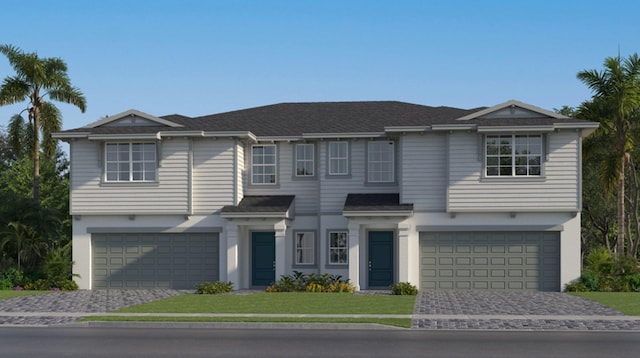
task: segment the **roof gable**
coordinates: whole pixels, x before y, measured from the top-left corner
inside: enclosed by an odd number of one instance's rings
[[[151,126],[170,127],[183,127],[180,124],[139,111],[133,109],[111,116],[102,119],[87,125],[82,128],[112,127],[147,127]]]
[[[528,118],[526,119],[537,118],[568,119],[568,117],[538,107],[514,100],[511,100],[492,107],[473,113],[457,119],[461,121],[471,120],[494,119],[515,119]]]

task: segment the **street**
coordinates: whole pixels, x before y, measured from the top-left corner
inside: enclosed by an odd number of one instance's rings
[[[357,357],[590,357],[637,357],[640,346],[640,333],[624,332],[554,332],[492,331],[440,331],[390,330],[320,330],[254,329],[156,328],[35,327],[1,327],[0,334],[3,357],[211,357],[323,357],[334,356]]]

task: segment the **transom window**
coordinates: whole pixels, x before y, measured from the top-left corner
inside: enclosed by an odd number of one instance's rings
[[[335,232],[329,232],[329,264],[348,264],[348,248],[347,243],[348,233],[341,231],[337,231]]]
[[[394,182],[394,141],[370,141],[368,144],[368,161],[367,165],[368,181],[371,182]]]
[[[252,184],[276,184],[276,145],[254,145],[252,148]]]
[[[311,265],[315,264],[315,236],[313,232],[296,232],[295,235],[295,264],[300,265]]]
[[[155,181],[157,177],[156,143],[106,143],[105,158],[105,165],[106,181],[122,182]]]
[[[328,165],[328,169],[329,175],[348,175],[348,142],[329,142]]]
[[[295,175],[299,177],[309,177],[314,176],[315,169],[314,156],[314,144],[296,144],[295,148],[296,152],[295,163]]]
[[[542,143],[542,139],[541,135],[488,135],[486,138],[486,176],[541,176]]]

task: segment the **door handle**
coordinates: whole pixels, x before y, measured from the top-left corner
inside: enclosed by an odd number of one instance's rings
[[[273,266],[272,267],[274,272],[276,269],[276,262],[274,259],[273,264]]]
[[[368,271],[371,272],[372,265],[371,261],[368,261]]]

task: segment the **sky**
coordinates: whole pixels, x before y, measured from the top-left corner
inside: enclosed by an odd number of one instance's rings
[[[548,109],[578,105],[592,96],[589,89],[576,78],[577,72],[586,69],[601,69],[605,57],[626,56],[640,51],[640,1],[542,0],[535,1],[451,0],[444,1],[360,0],[275,0],[197,1],[130,0],[56,1],[30,0],[4,2],[0,7],[0,44],[10,44],[43,57],[59,57],[66,61],[71,82],[86,95],[87,109],[85,113],[70,105],[60,103],[64,129],[77,128],[109,115],[135,109],[157,116],[172,114],[198,116],[284,102],[395,100],[425,105],[470,108],[495,105],[513,99]],[[26,108],[25,104],[0,107],[0,127],[5,127],[12,116]],[[0,54],[0,79],[15,75],[6,58]]]

